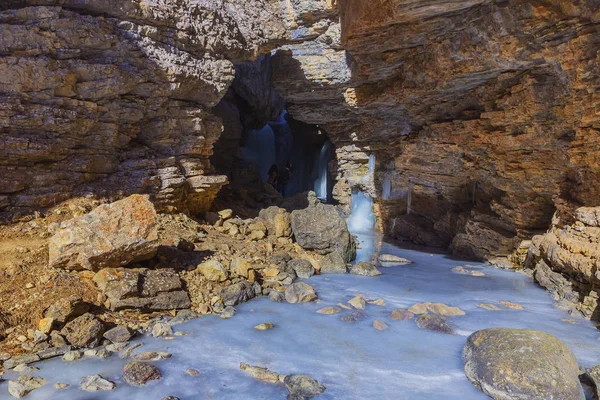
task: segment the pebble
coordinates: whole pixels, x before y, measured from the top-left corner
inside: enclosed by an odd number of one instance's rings
[[[69,351],[63,355],[63,360],[68,362],[77,360],[81,358],[82,356],[81,352],[79,351]]]
[[[318,315],[319,314],[330,315],[338,313],[341,311],[340,309],[332,306],[330,306],[317,310]]]
[[[370,301],[369,304],[371,304],[381,306],[385,306],[386,304],[385,300],[380,298],[373,301]]]
[[[191,376],[196,376],[200,375],[200,372],[198,370],[194,369],[188,369],[187,368],[186,373]]]
[[[411,312],[406,310],[397,309],[393,311],[392,312],[389,316],[390,319],[399,321],[408,320],[414,318],[415,314]]]
[[[57,390],[62,390],[67,388],[71,385],[69,385],[65,383],[57,383],[54,385]]]
[[[255,326],[254,329],[262,331],[268,330],[274,328],[274,326],[273,324],[269,322],[265,322]]]
[[[388,329],[389,327],[385,322],[377,320],[376,319],[373,323],[373,327],[376,329],[381,331],[382,330]]]
[[[493,304],[486,303],[482,303],[477,306],[486,310],[493,311],[499,311],[503,310],[499,307]]]
[[[518,310],[522,310],[525,308],[520,304],[519,304],[507,301],[500,301],[499,303],[504,306],[511,309]]]
[[[357,295],[352,299],[347,302],[352,305],[354,308],[359,309],[364,309],[366,304],[366,303],[363,297],[359,295]]]

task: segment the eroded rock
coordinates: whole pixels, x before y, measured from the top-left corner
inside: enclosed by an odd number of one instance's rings
[[[299,282],[291,285],[286,289],[285,294],[285,298],[288,303],[297,303],[310,302],[318,298],[313,287],[303,282]]]
[[[124,380],[129,384],[133,386],[141,386],[145,385],[148,381],[153,380],[158,380],[162,378],[162,374],[157,367],[152,365],[145,362],[135,361],[130,361],[124,366],[123,375]]]

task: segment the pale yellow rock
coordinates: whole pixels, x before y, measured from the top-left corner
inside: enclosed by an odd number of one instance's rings
[[[332,306],[328,306],[318,310],[317,309],[317,313],[321,314],[330,315],[338,313],[341,311],[340,309]]]
[[[227,271],[219,261],[214,260],[210,260],[198,265],[197,271],[209,280],[216,282],[224,282],[227,278]]]
[[[370,304],[381,306],[385,306],[386,304],[385,300],[380,298],[373,301],[367,302]]]
[[[281,271],[279,269],[275,268],[271,268],[263,271],[263,275],[268,278],[273,278],[277,276],[278,276]]]
[[[44,318],[39,321],[38,328],[38,330],[45,334],[49,334],[52,330],[54,323],[54,319],[52,318]]]
[[[56,382],[55,387],[57,390],[61,390],[65,389],[69,387],[69,385],[64,383],[57,383]]]
[[[500,304],[508,308],[518,310],[522,310],[525,308],[520,304],[519,304],[507,301],[500,301]]]
[[[499,311],[503,310],[499,307],[493,304],[486,303],[482,303],[477,306],[486,310],[493,311]]]
[[[218,212],[218,215],[224,220],[230,219],[233,215],[233,211],[230,209],[225,209]]]
[[[364,309],[366,305],[366,303],[363,297],[358,295],[349,301],[347,302],[355,308],[358,309]]]
[[[449,306],[443,303],[425,303],[428,310],[433,313],[445,316],[461,316],[466,315],[464,311],[457,307]]]
[[[412,314],[420,315],[428,313],[428,309],[425,303],[418,303],[416,304],[415,304],[409,308],[408,309],[409,312],[414,313]]]
[[[385,322],[377,320],[376,319],[373,323],[373,327],[376,329],[381,331],[382,330],[388,329],[389,327]]]
[[[262,331],[268,330],[274,328],[274,326],[273,324],[269,322],[265,322],[255,326],[254,328],[257,330]]]
[[[245,278],[248,278],[249,271],[253,270],[252,269],[252,264],[247,260],[243,258],[235,258],[234,260],[233,258],[231,265],[231,269],[238,275]]]
[[[352,310],[352,307],[349,306],[343,303],[339,302],[337,305],[347,310]]]

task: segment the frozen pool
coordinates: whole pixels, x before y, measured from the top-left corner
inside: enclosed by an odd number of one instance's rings
[[[36,364],[41,370],[35,374],[48,379],[49,383],[29,395],[27,399],[114,399],[149,400],[171,395],[183,399],[285,399],[287,391],[284,387],[258,381],[239,369],[240,362],[267,367],[282,374],[307,373],[322,382],[328,389],[319,399],[462,399],[483,399],[488,398],[472,386],[464,375],[460,354],[467,335],[477,330],[490,327],[534,328],[552,333],[566,342],[584,366],[596,365],[600,359],[599,334],[592,324],[553,307],[553,301],[545,291],[535,286],[527,276],[478,264],[485,277],[476,277],[450,272],[453,267],[466,264],[441,254],[399,248],[387,243],[381,243],[376,235],[362,235],[363,247],[359,257],[367,258],[381,246],[380,252],[399,255],[413,260],[414,264],[381,269],[384,274],[375,278],[349,275],[321,275],[307,280],[318,292],[320,301],[306,304],[275,303],[266,298],[259,298],[239,306],[237,315],[227,321],[209,315],[176,327],[188,334],[170,341],[160,338],[141,338],[145,345],[137,351],[161,350],[173,353],[172,359],[155,362],[164,374],[163,379],[139,388],[129,387],[120,376],[124,362],[115,355],[105,360],[86,358],[70,363],[58,359]],[[459,335],[448,335],[419,329],[413,321],[392,321],[387,317],[394,308],[404,308],[423,301],[441,302],[464,309],[467,316],[448,318]],[[372,299],[383,298],[386,306],[368,305],[364,311],[368,318],[354,323],[344,322],[339,318],[352,312],[345,310],[336,315],[316,314],[317,309],[349,300],[357,293]],[[117,388],[109,392],[86,393],[77,388],[82,376],[98,373],[117,383]],[[520,303],[526,310],[487,311],[477,306],[481,303],[497,303],[503,300]],[[257,331],[252,327],[267,320],[276,326],[268,331]],[[371,326],[375,318],[386,322],[390,328],[380,332]],[[10,398],[5,381],[0,386],[0,398]],[[56,382],[69,383],[71,387],[60,392],[53,387]],[[200,375],[195,377],[185,374],[188,368],[199,369]],[[562,322],[563,318],[571,320],[577,325]]]

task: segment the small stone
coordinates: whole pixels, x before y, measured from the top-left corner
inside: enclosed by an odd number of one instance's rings
[[[158,361],[170,358],[172,357],[172,354],[167,352],[157,352],[154,351],[150,352],[144,352],[137,354],[133,355],[133,360],[138,361]]]
[[[448,334],[453,334],[454,330],[448,325],[446,318],[440,315],[434,314],[426,314],[421,316],[417,319],[416,323],[419,328]]]
[[[121,343],[113,343],[106,346],[106,350],[110,351],[114,353],[119,352],[128,346],[129,344],[128,342],[125,342]]]
[[[39,377],[27,376],[21,376],[14,380],[8,380],[8,391],[13,397],[17,398],[21,398],[27,396],[31,392],[36,389],[42,386],[46,383],[45,379]]]
[[[153,325],[151,335],[154,337],[166,336],[171,335],[173,334],[172,327],[168,324],[159,322]]]
[[[299,282],[291,285],[286,289],[285,294],[286,301],[289,303],[296,303],[309,302],[318,298],[313,287],[309,285],[304,282]]]
[[[326,387],[322,385],[316,380],[308,376],[304,375],[299,375],[294,374],[288,375],[284,378],[284,383],[290,393],[296,395],[303,396],[309,398],[322,394],[326,389]]]
[[[87,357],[93,357],[97,356],[98,350],[94,349],[87,349],[89,350],[85,350],[83,354]]]
[[[380,306],[385,306],[386,304],[385,300],[380,298],[373,301],[370,301],[367,303]]]
[[[188,375],[193,376],[199,376],[201,372],[195,369],[187,369],[186,372]]]
[[[285,293],[274,290],[272,290],[269,294],[269,299],[276,302],[284,302],[285,300]]]
[[[54,323],[54,319],[52,318],[44,318],[42,319],[41,319],[38,325],[38,327],[39,331],[45,334],[49,334],[52,330]]]
[[[182,331],[175,331],[174,334],[176,336],[185,336],[186,334],[186,332]]]
[[[229,209],[225,209],[220,211],[219,210],[218,214],[221,219],[226,220],[232,218],[233,214],[233,210]]]
[[[339,302],[337,305],[344,309],[348,310],[352,310],[353,308],[343,303]]]
[[[379,258],[380,263],[384,264],[404,265],[411,264],[414,262],[410,260],[402,257],[401,257],[389,254],[383,254],[379,256]]]
[[[197,271],[210,281],[217,282],[222,282],[228,279],[228,274],[225,268],[219,261],[215,260],[209,260],[197,266]]]
[[[269,322],[265,322],[255,326],[254,329],[262,331],[268,330],[274,328],[274,326],[273,324]]]
[[[388,329],[389,327],[385,322],[377,320],[376,319],[373,323],[373,327],[376,329],[381,331],[382,330]]]
[[[28,339],[27,337],[23,335],[19,335],[18,337],[17,335],[17,340],[22,343],[26,342]]]
[[[62,390],[67,388],[71,385],[69,385],[65,383],[57,383],[54,385],[57,390]]]
[[[457,307],[449,306],[443,303],[426,303],[427,309],[433,313],[446,316],[461,316],[466,315],[464,311]]]
[[[63,355],[63,360],[69,362],[73,361],[78,360],[82,357],[82,355],[80,351],[69,351]]]
[[[341,318],[342,321],[350,323],[353,323],[357,321],[357,318],[353,316],[347,315],[343,316]]]
[[[285,377],[270,370],[262,367],[252,366],[244,363],[240,363],[240,368],[248,373],[255,378],[265,382],[271,383],[275,383],[282,382]]]
[[[113,343],[121,343],[129,341],[133,335],[130,329],[126,326],[121,325],[116,327],[109,330],[104,333],[103,337],[109,340]]]
[[[503,310],[499,307],[493,304],[486,303],[482,303],[477,306],[486,310],[493,311],[499,311]]]
[[[101,349],[96,352],[96,357],[103,359],[109,358],[113,353],[110,351],[106,349]]]
[[[352,305],[354,308],[359,309],[364,309],[366,305],[366,303],[363,297],[359,295],[357,295],[352,299],[347,302]]]
[[[112,390],[116,387],[115,383],[105,379],[100,375],[92,375],[84,377],[80,380],[79,386],[81,390],[88,391],[103,391]]]
[[[520,304],[515,303],[507,301],[500,301],[499,303],[504,306],[511,309],[518,310],[524,310],[524,307]]]
[[[151,364],[146,363],[137,361],[130,361],[124,366],[123,375],[124,380],[129,384],[133,386],[141,386],[145,385],[148,381],[153,380],[158,380],[162,378],[162,374],[159,369]]]
[[[428,309],[425,303],[417,303],[419,304],[414,304],[414,305],[408,308],[408,311],[412,313],[417,315],[426,314],[428,311]]]
[[[327,306],[329,307],[325,307],[318,310],[317,311],[318,314],[330,315],[339,313],[341,310],[338,308],[331,306]]]
[[[382,274],[376,266],[367,262],[363,261],[355,264],[350,270],[350,274],[365,276],[377,276]]]
[[[397,309],[393,311],[392,312],[389,316],[390,319],[399,321],[408,320],[414,318],[415,314],[411,312],[406,310]]]
[[[31,374],[31,373],[39,370],[40,369],[34,366],[30,366],[26,364],[20,364],[13,368],[13,371],[18,373],[21,374]]]
[[[220,314],[220,318],[223,319],[228,319],[234,316],[236,312],[235,308],[230,306],[226,306],[228,307],[225,307],[222,313]]]
[[[28,289],[34,288],[34,284],[30,283],[28,283],[24,286]]]
[[[130,357],[134,350],[142,346],[144,344],[142,343],[134,343],[129,346],[121,351],[119,354],[119,358],[124,359]]]

